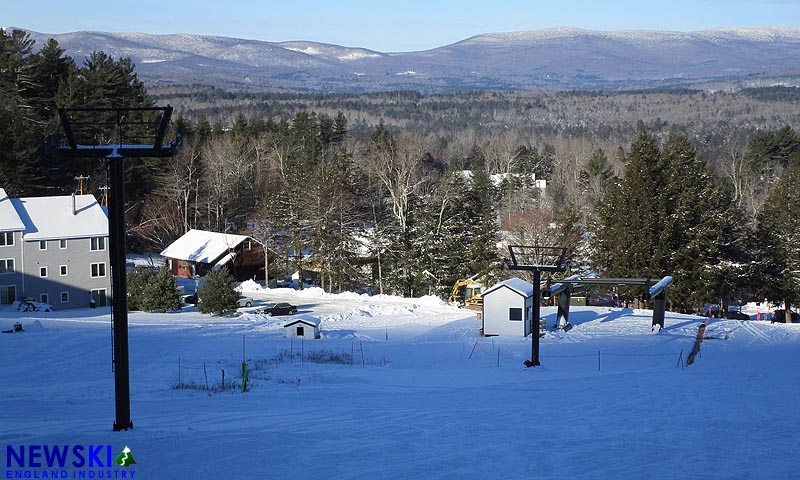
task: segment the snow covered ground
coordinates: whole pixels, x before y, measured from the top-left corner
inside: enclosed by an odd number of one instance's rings
[[[663,332],[650,333],[651,312],[626,309],[575,307],[570,320],[576,325],[570,332],[549,332],[541,341],[541,367],[529,369],[522,364],[530,355],[530,338],[478,337],[479,324],[472,311],[455,308],[431,297],[412,299],[280,289],[266,290],[247,282],[242,289],[257,300],[254,306],[228,318],[201,315],[192,307],[173,314],[130,313],[131,407],[134,430],[111,432],[115,414],[109,309],[22,313],[0,310],[0,331],[22,322],[25,333],[0,334],[0,444],[6,444],[2,478],[14,478],[21,470],[9,456],[8,448],[30,445],[112,445],[116,455],[127,445],[137,463],[133,466],[90,470],[99,475],[134,473],[136,479],[211,478],[368,479],[397,478],[455,479],[470,478],[799,478],[797,433],[800,429],[800,326],[713,319],[694,365],[683,367],[703,318],[668,313]],[[253,313],[266,300],[295,302],[300,312],[321,318],[322,339],[302,342],[286,338],[278,318]],[[233,389],[230,382],[241,382],[242,343],[251,375],[248,392]],[[550,326],[554,320],[554,308],[543,308]],[[227,389],[220,390],[221,371],[225,369]],[[71,467],[65,470],[71,479],[82,473]],[[179,381],[198,388],[175,388]]]

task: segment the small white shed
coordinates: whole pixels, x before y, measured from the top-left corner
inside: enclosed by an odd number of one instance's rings
[[[532,330],[530,326],[533,310],[533,285],[528,282],[518,278],[512,278],[497,283],[482,294],[483,302],[482,317],[483,334],[488,336],[499,335],[505,335],[528,336]]]
[[[285,329],[287,338],[313,339],[317,339],[321,338],[319,324],[320,326],[320,319],[309,315],[295,315],[293,318],[282,323],[282,325]]]

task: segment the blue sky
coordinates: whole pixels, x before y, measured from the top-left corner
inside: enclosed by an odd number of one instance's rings
[[[181,33],[216,35],[270,41],[308,40],[354,47],[363,47],[385,52],[423,50],[445,45],[482,33],[533,30],[561,26],[601,30],[636,29],[690,31],[721,27],[782,26],[800,28],[800,3],[796,0],[614,0],[610,1],[588,0],[446,0],[306,0],[302,1],[214,0],[85,0],[69,2],[62,0],[0,0],[3,5],[0,15],[0,25],[20,27],[44,33],[62,33],[81,30],[142,32],[158,34]]]

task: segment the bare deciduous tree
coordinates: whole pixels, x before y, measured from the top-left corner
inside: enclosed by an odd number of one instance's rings
[[[208,144],[204,150],[205,170],[203,178],[207,199],[206,207],[208,216],[207,220],[210,229],[218,231],[225,229],[228,223],[240,221],[254,208],[255,194],[255,156],[252,142],[245,138],[241,138],[226,135]]]
[[[407,231],[409,210],[409,203],[411,196],[417,193],[426,180],[422,165],[422,160],[425,153],[425,144],[417,137],[401,137],[392,146],[385,148],[378,148],[371,157],[371,171],[382,183],[390,197],[392,204],[392,211],[402,232]]]

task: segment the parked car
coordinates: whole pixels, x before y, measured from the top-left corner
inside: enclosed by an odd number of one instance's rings
[[[251,307],[253,303],[253,298],[245,296],[239,296],[237,300],[238,307]],[[188,294],[182,296],[184,304],[197,305],[200,300],[196,294]]]
[[[279,303],[269,303],[258,309],[256,312],[266,314],[270,316],[283,315],[290,315],[297,312],[297,307],[286,302],[281,302]]]
[[[771,323],[785,323],[785,310],[780,309],[775,311],[772,317]],[[800,323],[800,316],[797,312],[791,311],[791,318],[793,323]]]

